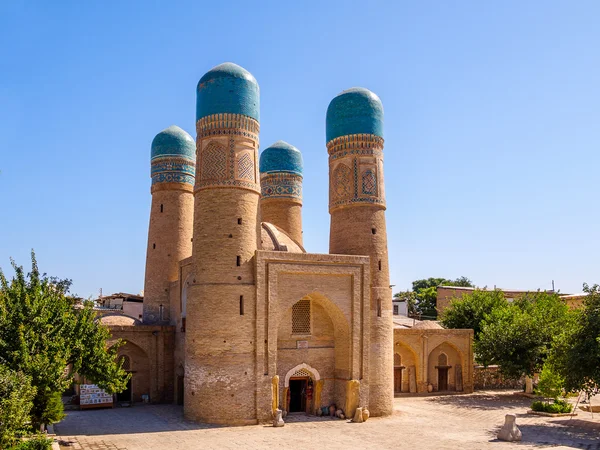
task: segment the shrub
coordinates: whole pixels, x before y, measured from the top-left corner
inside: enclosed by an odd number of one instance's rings
[[[19,436],[27,432],[29,427],[29,414],[32,407],[32,400],[36,390],[31,385],[31,378],[26,376],[20,372],[15,372],[0,364],[0,448],[8,448],[19,441]]]
[[[531,409],[534,411],[552,413],[570,413],[572,410],[572,405],[564,400],[555,399],[553,403],[548,403],[541,401],[534,401],[531,406]]]
[[[10,448],[10,450],[50,450],[52,446],[52,440],[41,434],[36,434],[29,438]]]

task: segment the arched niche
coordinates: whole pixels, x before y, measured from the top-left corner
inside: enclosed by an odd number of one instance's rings
[[[456,391],[457,387],[457,383],[456,375],[458,371],[462,373],[463,355],[455,345],[448,341],[444,341],[432,350],[430,352],[428,356],[428,366],[427,371],[428,383],[433,385],[434,391]],[[458,384],[463,385],[460,381]]]
[[[293,372],[294,368],[303,367],[315,375],[314,381],[323,380],[321,395],[321,404],[313,407],[327,405],[334,403],[341,406],[345,403],[346,383],[349,379],[351,371],[350,362],[350,328],[348,322],[339,307],[323,294],[313,292],[299,298],[287,299],[282,304],[286,306],[280,310],[278,315],[277,354],[277,373],[284,384],[280,386],[282,390],[289,387],[289,375]],[[292,325],[295,304],[310,301],[310,332],[303,334],[294,333]],[[283,391],[279,398],[285,398]]]

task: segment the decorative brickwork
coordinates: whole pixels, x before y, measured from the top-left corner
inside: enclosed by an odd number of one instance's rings
[[[215,114],[198,120],[197,125],[198,136],[197,140],[198,166],[202,176],[196,183],[195,189],[202,189],[220,187],[242,188],[260,192],[260,186],[258,180],[258,170],[257,157],[259,125],[257,121],[251,118],[234,114]]]
[[[227,178],[226,168],[227,162],[227,156],[224,147],[214,142],[210,142],[202,152],[201,159],[202,157],[201,164],[202,169],[201,176],[201,181],[210,180],[223,180]]]
[[[237,179],[245,179],[251,181],[255,181],[255,170],[254,163],[249,153],[245,152],[238,158],[237,169]]]

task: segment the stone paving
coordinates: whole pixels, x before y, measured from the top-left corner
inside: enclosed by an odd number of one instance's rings
[[[371,418],[367,423],[355,424],[336,419],[297,415],[289,416],[284,427],[278,428],[262,425],[242,427],[223,427],[197,424],[183,420],[181,407],[170,405],[149,405],[101,410],[69,411],[64,421],[54,427],[62,448],[66,450],[209,449],[271,448],[292,449],[341,449],[356,448],[385,449],[407,447],[418,449],[553,448],[573,448],[600,450],[600,415],[579,411],[576,417],[549,418],[525,414],[532,400],[501,391],[459,395],[415,397],[401,397],[395,399],[394,415],[386,418]],[[523,435],[522,443],[499,442],[494,438],[507,413],[514,413]]]

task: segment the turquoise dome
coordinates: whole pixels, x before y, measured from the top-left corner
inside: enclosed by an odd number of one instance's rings
[[[302,175],[303,167],[303,161],[301,152],[295,147],[281,140],[275,143],[263,151],[260,156],[259,165],[260,174],[261,173],[284,172]]]
[[[255,78],[247,70],[233,63],[224,63],[215,67],[205,74],[200,80],[197,87],[196,120],[213,114],[228,113],[245,115],[259,121],[259,87]]]
[[[328,142],[337,137],[354,134],[372,134],[383,138],[383,107],[380,98],[368,89],[356,87],[344,91],[335,97],[330,103],[327,110],[326,121],[326,141]]]
[[[158,133],[153,140],[151,146],[151,159],[167,156],[181,156],[195,161],[196,145],[194,139],[186,132],[177,126],[173,125]]]

